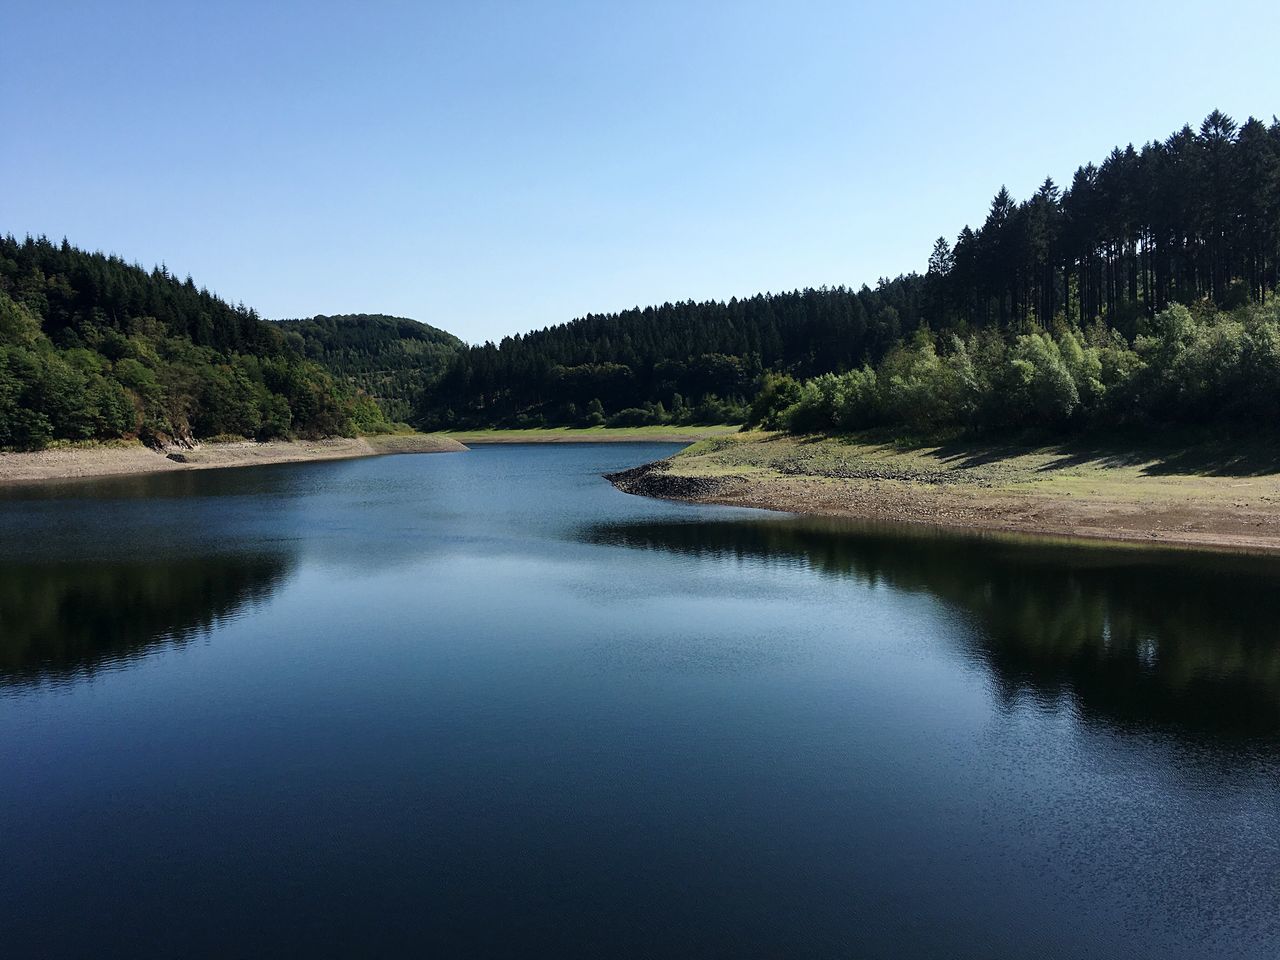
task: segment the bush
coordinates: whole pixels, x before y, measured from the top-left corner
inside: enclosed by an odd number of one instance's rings
[[[780,419],[787,430],[793,433],[810,433],[842,429],[840,414],[842,403],[840,376],[833,374],[825,374],[806,382],[800,387],[798,400],[782,413]]]
[[[1079,391],[1057,344],[1045,333],[1019,336],[1011,353],[1004,384],[1013,421],[1035,424],[1059,425],[1065,423],[1079,407]]]
[[[801,384],[796,380],[787,374],[765,374],[761,387],[750,407],[744,426],[759,426],[773,430],[780,429],[782,425],[781,414],[799,401],[801,394]],[[673,400],[673,411],[684,406],[681,398],[678,407]]]
[[[704,424],[743,423],[748,415],[748,409],[745,404],[734,400],[722,399],[713,394],[709,394],[690,412],[686,419],[688,423]]]
[[[607,426],[612,427],[635,427],[655,424],[661,422],[652,410],[635,407],[622,409],[607,419]]]

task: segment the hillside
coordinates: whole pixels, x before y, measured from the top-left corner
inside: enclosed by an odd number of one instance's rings
[[[434,426],[589,424],[609,419],[622,426],[648,422],[715,423],[741,419],[764,371],[785,369],[807,375],[855,365],[870,353],[882,353],[922,322],[923,279],[912,274],[855,291],[842,287],[759,295],[727,302],[686,302],[583,317],[572,322],[462,350],[436,385],[426,393],[419,418]]]
[[[387,421],[376,403],[350,386],[336,381],[322,365],[305,357],[284,332],[260,320],[253,310],[230,304],[187,279],[179,280],[161,266],[149,272],[122,259],[40,239],[0,237],[0,448],[37,449],[55,441],[105,440],[136,437],[154,445],[228,435],[258,439],[344,435],[383,428]]]
[[[1164,140],[1113,149],[1101,163],[1080,166],[1066,189],[1049,180],[1021,203],[1001,187],[978,228],[963,227],[954,242],[938,238],[923,273],[883,281],[856,291],[843,287],[761,295],[727,302],[687,302],[590,317],[462,351],[424,399],[419,418],[432,425],[532,425],[608,420],[618,422],[689,422],[703,416],[745,415],[745,406],[767,385],[766,373],[800,379],[879,368],[892,380],[903,368],[958,357],[954,364],[963,373],[967,359],[953,348],[953,334],[980,367],[1007,371],[1022,401],[1046,407],[1042,421],[1074,408],[1063,370],[1074,361],[1044,355],[1062,351],[1057,334],[1069,328],[1091,367],[1096,359],[1141,360],[1141,338],[1216,335],[1236,329],[1213,318],[1265,301],[1280,281],[1280,121],[1239,123],[1215,110],[1196,130],[1187,125]],[[928,420],[933,400],[923,394],[905,400],[912,420]],[[1007,356],[1016,339],[1049,331],[1053,344],[1027,342]],[[984,394],[1001,400],[1003,381]],[[783,400],[794,401],[794,390],[784,382]],[[1168,309],[1194,306],[1192,318]],[[1231,321],[1253,329],[1252,315]],[[1211,357],[1202,373],[1213,381]]]
[[[460,339],[442,330],[411,319],[375,314],[351,314],[275,321],[302,355],[326,367],[341,381],[373,397],[392,420],[409,420],[422,393],[443,371],[453,356],[465,346]]]

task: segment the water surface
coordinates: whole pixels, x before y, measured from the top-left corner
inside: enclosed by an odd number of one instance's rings
[[[521,956],[1268,957],[1280,954],[1280,566],[1268,559],[973,538],[645,500],[616,493],[598,474],[669,454],[666,445],[484,446],[466,455],[389,457],[65,484],[0,494],[0,938],[6,956],[392,955]]]

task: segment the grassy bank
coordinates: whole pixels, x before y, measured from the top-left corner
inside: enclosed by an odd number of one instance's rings
[[[1280,550],[1280,445],[1203,443],[1190,447],[1155,442],[1025,445],[972,443],[908,444],[867,436],[802,438],[756,433],[707,439],[648,470],[618,482],[633,492],[805,513],[1092,538],[1266,550]]]
[[[492,429],[446,432],[438,435],[455,439],[467,445],[489,443],[562,443],[585,442],[672,442],[691,443],[708,439],[733,435],[740,429],[736,424],[675,426],[670,425],[627,427],[594,427],[584,428],[562,427],[530,429]]]

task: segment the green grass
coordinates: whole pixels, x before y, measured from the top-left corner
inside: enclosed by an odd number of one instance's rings
[[[1229,500],[1280,496],[1280,452],[1272,442],[1201,442],[1182,446],[1168,438],[1112,440],[1102,443],[997,444],[954,440],[941,443],[900,442],[872,435],[833,437],[796,437],[773,434],[750,433],[698,442],[675,456],[670,470],[677,475],[793,478],[834,482],[892,480],[977,489],[1079,497],[1102,496],[1122,500],[1152,497]]]
[[[652,442],[668,440],[675,442],[690,442],[736,434],[739,428],[736,424],[683,426],[667,425],[634,427],[599,427],[581,428],[561,427],[530,429],[491,429],[450,431],[439,434],[467,444],[477,443],[574,442]]]

